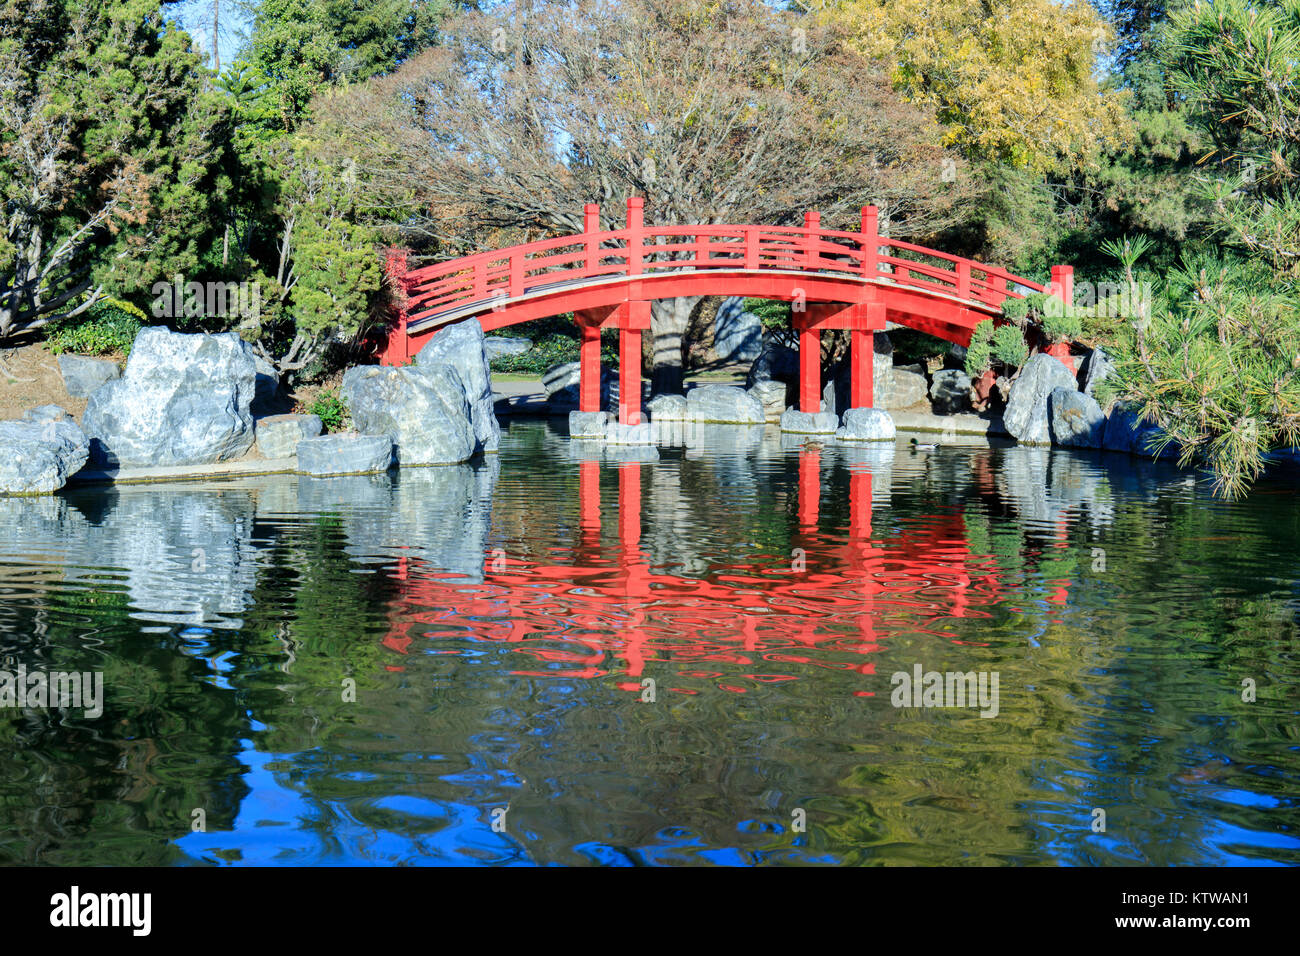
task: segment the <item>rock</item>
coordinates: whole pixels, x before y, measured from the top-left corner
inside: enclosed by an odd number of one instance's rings
[[[341,396],[348,404],[356,430],[364,435],[386,436],[397,445],[396,459],[403,465],[452,464],[472,458],[478,445],[463,384],[456,369],[446,364],[402,367],[361,366],[348,369],[343,378]]]
[[[934,373],[929,393],[934,413],[938,415],[950,415],[968,411],[970,407],[970,396],[971,382],[969,376],[962,370],[945,369]]]
[[[919,365],[908,366],[893,366],[890,370],[889,380],[883,396],[877,397],[874,402],[875,407],[897,409],[910,407],[928,398],[928,387],[923,368]]]
[[[542,384],[547,396],[547,402],[554,408],[559,410],[576,408],[580,401],[580,363],[574,362],[551,367],[542,375]],[[606,410],[617,412],[618,394],[618,376],[602,365],[601,371],[600,398],[601,407]]]
[[[609,420],[609,413],[603,411],[593,412],[575,411],[569,412],[569,433],[571,438],[578,439],[600,439],[604,437]]]
[[[489,361],[499,357],[522,354],[532,349],[532,343],[529,339],[521,337],[497,336],[490,335],[485,337],[484,343],[485,353]]]
[[[364,435],[352,433],[340,433],[301,440],[296,446],[297,468],[299,473],[316,477],[373,473],[387,471],[393,463],[393,439],[386,435]]]
[[[756,316],[744,310],[744,297],[732,296],[724,299],[716,314],[714,329],[713,350],[718,360],[724,362],[754,361],[761,353],[763,346],[763,330],[761,320]]]
[[[256,372],[254,397],[251,408],[254,417],[268,417],[275,414],[282,399],[279,374],[271,363],[259,355],[254,354]]]
[[[886,410],[875,408],[847,409],[843,416],[844,426],[836,431],[836,437],[843,441],[892,441],[896,435],[895,423]]]
[[[454,368],[460,380],[470,411],[470,418],[481,451],[496,452],[500,442],[500,427],[495,415],[492,397],[490,370],[485,348],[485,337],[479,320],[473,318],[440,328],[416,356],[416,366],[422,369],[443,365]]]
[[[1010,395],[1003,417],[1004,426],[1008,433],[1024,444],[1050,445],[1051,435],[1048,420],[1047,399],[1054,388],[1077,389],[1074,375],[1057,359],[1044,353],[1039,353],[1030,357],[1011,386]]]
[[[761,424],[765,421],[764,407],[752,394],[736,386],[710,385],[693,388],[687,396],[688,416],[691,421],[702,422]]]
[[[73,416],[60,406],[56,404],[46,404],[25,411],[22,420],[26,422],[44,423],[51,422],[62,422],[75,423]]]
[[[799,434],[834,434],[838,427],[838,418],[833,412],[805,413],[791,407],[783,413],[780,420],[780,427],[783,432]]]
[[[57,359],[65,387],[71,397],[88,398],[92,392],[109,381],[118,379],[122,373],[115,360],[70,354],[60,354]]]
[[[234,333],[208,334],[185,334],[151,326],[138,332],[123,376],[108,382],[92,393],[82,423],[98,460],[130,466],[168,466],[217,462],[239,457],[249,450],[255,435],[250,407],[255,393],[256,365],[251,347]]]
[[[299,441],[320,436],[324,428],[320,418],[313,414],[282,414],[256,420],[255,438],[258,451],[266,459],[285,459],[294,457]]]
[[[756,383],[746,390],[763,406],[765,419],[769,423],[779,422],[786,407],[786,401],[787,385],[773,379]]]
[[[1166,458],[1177,457],[1178,448],[1171,443],[1159,457],[1150,448],[1151,443],[1159,438],[1162,432],[1157,424],[1140,420],[1139,406],[1123,402],[1115,404],[1107,416],[1102,434],[1100,447],[1107,450],[1125,452],[1148,458],[1162,457]]]
[[[89,440],[74,422],[58,420],[39,421],[0,421],[0,494],[47,494],[62,488],[70,477],[83,467],[89,455]]]
[[[646,422],[636,425],[624,425],[612,420],[607,424],[604,437],[607,444],[618,445],[652,445],[654,442],[651,424]]]
[[[1093,396],[1096,385],[1107,378],[1114,370],[1115,366],[1105,351],[1099,348],[1094,348],[1087,357],[1085,366],[1082,373],[1083,377],[1083,394]]]
[[[1068,447],[1101,448],[1106,419],[1099,405],[1092,397],[1070,388],[1054,388],[1047,399],[1051,440],[1058,445]]]
[[[682,422],[688,420],[688,404],[685,396],[674,394],[660,394],[651,398],[647,406],[652,421],[657,423],[664,422]]]
[[[747,374],[746,387],[752,387],[759,382],[774,381],[797,385],[799,374],[798,352],[777,342],[765,334],[763,348]]]

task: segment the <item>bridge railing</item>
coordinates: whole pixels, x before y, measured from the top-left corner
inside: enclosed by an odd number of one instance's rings
[[[1006,297],[1021,295],[1017,288],[1043,291],[1042,285],[992,266],[877,234],[875,207],[864,207],[862,232],[821,229],[818,214],[808,213],[803,226],[727,225],[643,226],[639,199],[629,201],[629,224],[622,229],[598,230],[595,207],[588,206],[585,232],[470,255],[405,272],[401,278],[407,296],[406,325],[423,324],[442,315],[473,314],[499,304],[592,281],[684,271],[730,270],[836,274],[923,290],[996,309]]]

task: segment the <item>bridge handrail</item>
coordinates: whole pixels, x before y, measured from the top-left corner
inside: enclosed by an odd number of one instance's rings
[[[474,253],[415,269],[400,276],[407,299],[407,317],[412,320],[450,309],[528,295],[531,290],[565,281],[616,276],[655,275],[674,269],[726,269],[852,273],[867,279],[943,293],[991,307],[1019,294],[1011,285],[1045,292],[1044,286],[1001,268],[923,246],[874,234],[874,217],[869,232],[822,229],[812,213],[804,226],[721,224],[646,226],[636,224],[612,230],[597,229]],[[901,258],[899,251],[928,257],[930,262]],[[690,239],[684,243],[659,240]]]

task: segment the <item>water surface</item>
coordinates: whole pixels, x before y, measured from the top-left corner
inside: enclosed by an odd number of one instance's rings
[[[0,668],[102,672],[106,698],[101,716],[47,708],[0,708],[0,862],[55,864],[1300,864],[1300,735],[1297,723],[1300,485],[1275,475],[1242,502],[1217,502],[1193,473],[1114,454],[953,445],[915,454],[902,444],[853,449],[796,444],[770,430],[719,427],[679,436],[648,461],[575,443],[542,422],[515,422],[497,454],[475,464],[338,480],[277,476],[216,484],[79,488],[51,498],[0,500]],[[893,707],[891,675],[922,669],[998,675],[998,709]]]

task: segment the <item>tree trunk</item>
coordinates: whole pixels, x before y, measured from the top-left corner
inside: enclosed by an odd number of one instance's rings
[[[689,296],[669,299],[653,300],[651,308],[651,334],[653,342],[653,371],[651,379],[651,394],[682,394],[684,390],[684,358],[687,342],[687,332],[692,311],[702,296]]]

